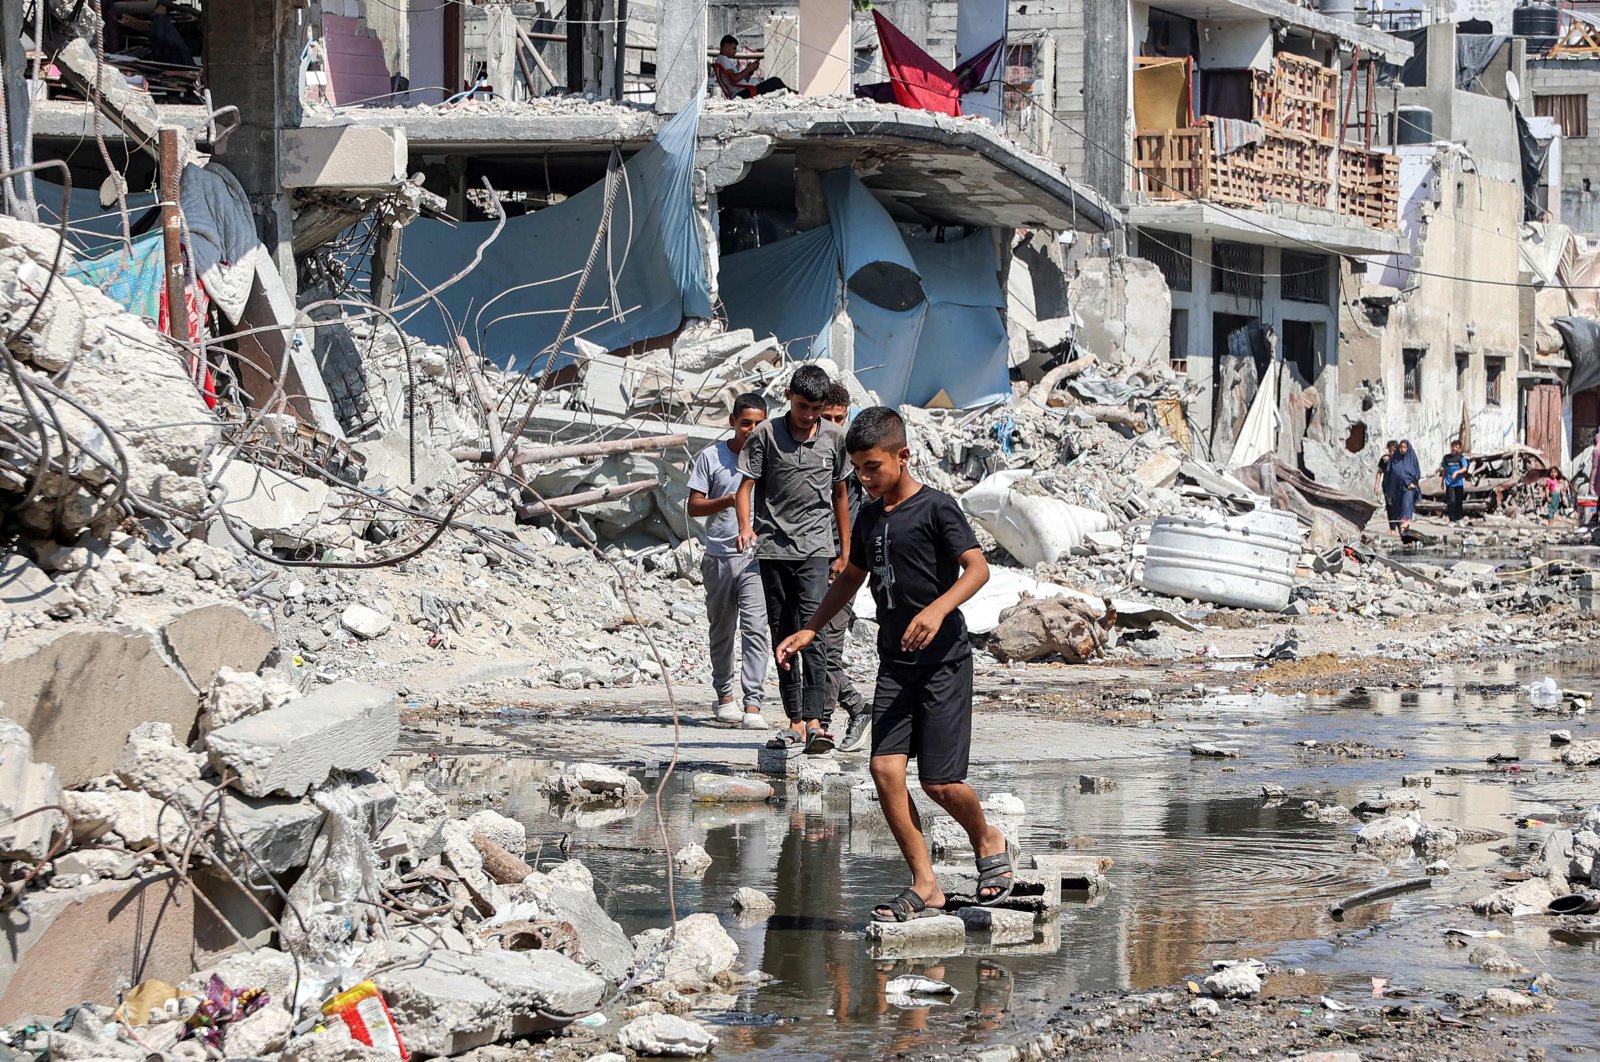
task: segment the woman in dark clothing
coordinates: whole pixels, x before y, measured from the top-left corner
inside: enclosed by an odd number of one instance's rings
[[[1391,439],[1386,442],[1384,455],[1379,458],[1375,482],[1375,489],[1379,495],[1383,497],[1385,502],[1386,517],[1392,531],[1397,527],[1397,512],[1389,498],[1385,485],[1385,474],[1398,446],[1398,441]]]
[[[1420,495],[1420,466],[1414,450],[1408,440],[1402,440],[1388,462],[1383,474],[1383,491],[1389,512],[1391,529],[1402,534],[1414,520],[1416,502]]]

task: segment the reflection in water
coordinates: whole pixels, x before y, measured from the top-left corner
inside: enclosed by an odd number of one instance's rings
[[[1245,747],[1245,756],[1225,765],[1179,755],[1140,763],[981,764],[972,780],[982,793],[1013,792],[1029,807],[1021,838],[1026,851],[1060,851],[1077,835],[1092,838],[1091,854],[1113,857],[1112,891],[1093,905],[1070,903],[1026,945],[973,947],[955,958],[914,961],[874,961],[859,933],[871,907],[905,885],[905,869],[881,821],[851,819],[845,790],[772,805],[695,805],[684,784],[669,791],[666,807],[672,843],[701,842],[714,861],[702,882],[679,882],[679,910],[716,912],[739,947],[741,969],[762,969],[777,980],[741,994],[733,1010],[717,1016],[718,1058],[831,1062],[942,1050],[1005,1039],[1029,1028],[1076,992],[1167,985],[1202,972],[1217,958],[1261,957],[1309,967],[1316,976],[1267,989],[1331,994],[1354,1002],[1378,975],[1425,995],[1464,989],[1462,959],[1439,945],[1438,920],[1461,917],[1463,874],[1438,881],[1434,890],[1359,909],[1338,927],[1325,914],[1328,902],[1389,877],[1418,873],[1418,862],[1391,864],[1351,853],[1354,821],[1322,822],[1300,813],[1302,799],[1346,805],[1399,785],[1401,774],[1429,775],[1433,785],[1415,788],[1422,816],[1498,830],[1525,844],[1541,835],[1517,830],[1516,818],[1594,797],[1562,774],[1532,770],[1548,758],[1547,729],[1582,724],[1533,713],[1524,694],[1453,686],[1408,690],[1361,690],[1308,697],[1218,696],[1192,707],[1186,738],[1226,737]],[[571,854],[592,869],[601,901],[630,934],[667,920],[660,839],[650,807],[575,822],[550,806],[537,787],[550,765],[495,756],[409,763],[431,784],[462,793],[493,792],[497,806],[525,822],[551,862],[554,839],[568,834]],[[1558,1012],[1559,1041],[1588,1043],[1600,1035],[1593,942],[1575,948],[1520,925],[1506,946],[1533,955],[1572,988]],[[883,986],[906,972],[946,981],[961,993],[953,1001],[889,999]],[[767,893],[777,904],[772,918],[742,922],[730,912],[731,895],[745,885]],[[1345,759],[1305,749],[1304,740],[1405,749],[1405,759]],[[1435,776],[1437,767],[1487,768],[1486,757],[1503,751],[1522,756],[1528,772]],[[1121,787],[1111,794],[1082,794],[1079,772],[1113,775]],[[1594,687],[1597,668],[1590,662],[1554,672],[1565,685]],[[1473,676],[1486,682],[1523,683],[1543,675],[1501,669]],[[1455,856],[1458,869],[1492,861],[1486,844]],[[1288,788],[1290,799],[1266,804],[1258,795],[1264,782]]]

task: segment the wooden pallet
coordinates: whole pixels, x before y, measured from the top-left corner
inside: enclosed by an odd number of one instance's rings
[[[1339,151],[1338,197],[1338,212],[1373,227],[1390,230],[1398,229],[1399,195],[1399,158],[1391,154],[1367,151],[1347,144]]]
[[[1134,137],[1133,188],[1154,200],[1198,199],[1207,197],[1207,177],[1210,148],[1209,127],[1190,129],[1154,130],[1137,130]]]
[[[1275,57],[1270,98],[1270,109],[1261,120],[1285,131],[1306,135],[1323,142],[1332,143],[1337,135],[1338,75],[1333,68],[1287,53],[1280,53]]]

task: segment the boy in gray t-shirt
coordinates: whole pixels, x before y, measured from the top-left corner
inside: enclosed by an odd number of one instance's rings
[[[707,448],[696,457],[689,475],[689,516],[707,519],[702,536],[706,550],[702,568],[710,632],[710,651],[714,687],[718,700],[715,712],[717,720],[763,731],[767,730],[761,709],[769,656],[765,599],[757,560],[749,551],[740,551],[735,499],[744,477],[739,470],[739,456],[750,436],[767,418],[767,404],[761,395],[748,392],[737,397],[731,416],[732,437]],[[736,631],[740,638],[740,674],[743,696],[743,710],[733,699],[734,642]]]

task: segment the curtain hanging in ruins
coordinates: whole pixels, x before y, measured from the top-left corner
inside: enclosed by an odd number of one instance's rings
[[[710,318],[711,310],[701,239],[694,211],[692,184],[699,102],[672,118],[651,144],[627,161],[618,178],[611,219],[560,354],[574,354],[577,335],[610,350],[675,331],[686,318]],[[607,182],[602,180],[564,202],[509,221],[475,270],[440,293],[437,306],[429,304],[407,323],[408,330],[431,343],[448,344],[458,330],[495,363],[518,369],[545,367],[598,231],[605,208]],[[402,262],[420,290],[440,284],[463,267],[492,230],[492,221],[453,225],[421,219],[406,228]]]

